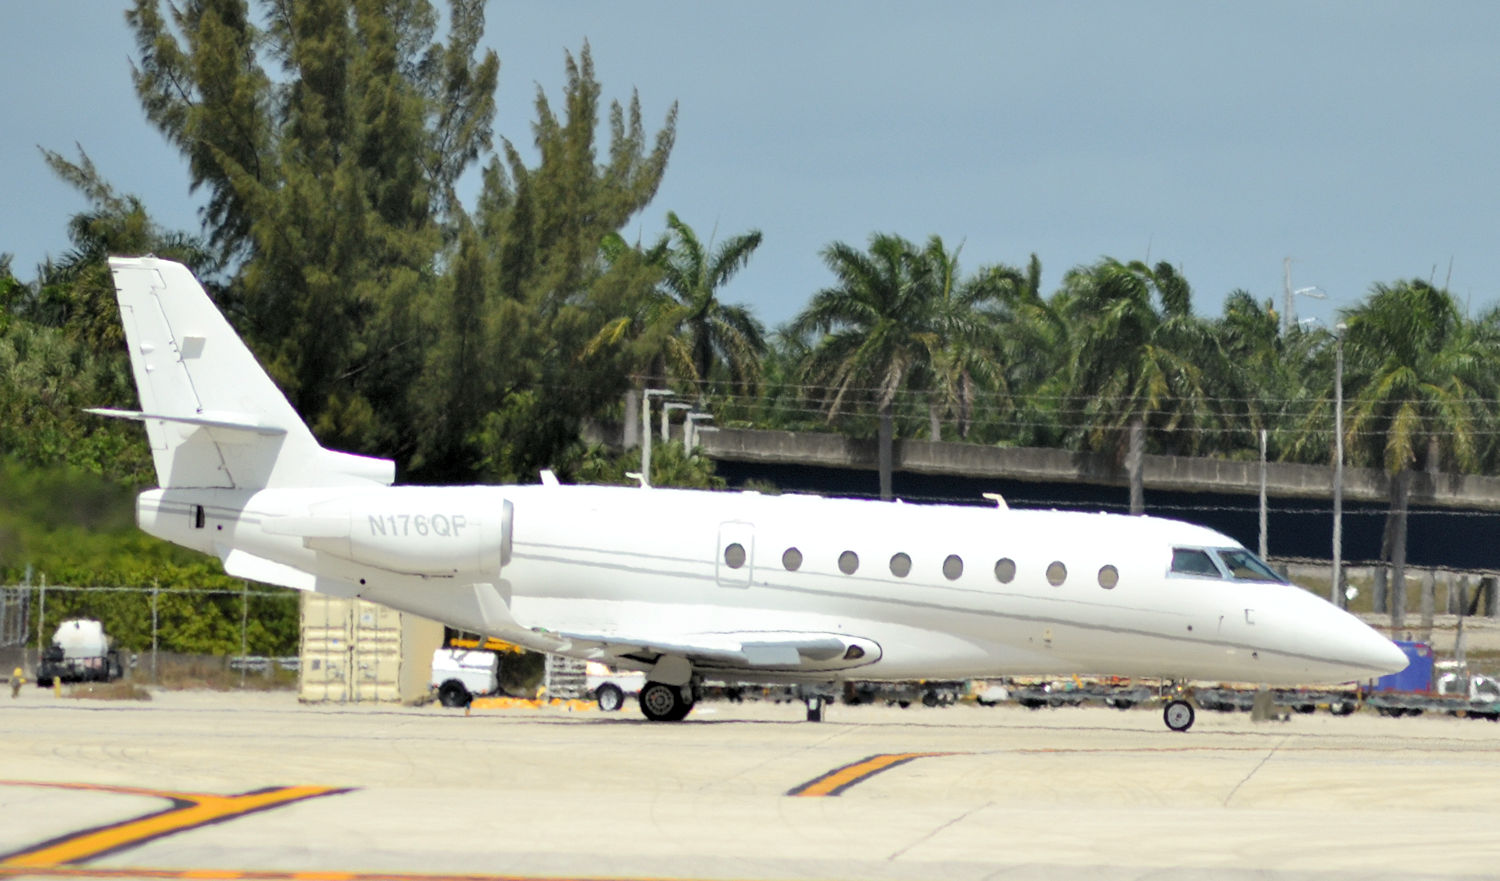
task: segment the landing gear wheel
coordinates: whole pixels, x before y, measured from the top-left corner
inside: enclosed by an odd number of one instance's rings
[[[693,707],[693,701],[684,696],[682,687],[672,686],[657,682],[648,682],[639,694],[638,701],[643,714],[651,721],[679,721],[685,718]]]
[[[1195,720],[1195,712],[1191,704],[1184,700],[1173,700],[1168,702],[1164,710],[1163,716],[1165,724],[1171,731],[1184,732],[1191,728]]]
[[[605,683],[596,690],[596,700],[601,711],[611,712],[620,710],[624,702],[624,693],[619,687],[611,683]]]

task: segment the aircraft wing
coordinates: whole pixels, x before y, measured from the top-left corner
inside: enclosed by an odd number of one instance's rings
[[[812,672],[842,670],[874,663],[881,657],[880,646],[872,640],[833,633],[782,631],[742,631],[685,634],[565,633],[554,634],[568,642],[561,652],[586,654],[600,660],[624,658],[650,664],[664,656],[679,656],[690,660],[695,668],[773,672]]]

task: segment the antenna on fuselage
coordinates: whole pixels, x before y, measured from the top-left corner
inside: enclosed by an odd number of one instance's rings
[[[1002,494],[998,493],[983,493],[982,497],[988,500],[995,501],[998,510],[1010,510],[1008,505]]]

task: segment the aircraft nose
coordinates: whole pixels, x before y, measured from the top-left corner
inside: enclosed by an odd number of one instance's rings
[[[1403,650],[1392,641],[1372,631],[1366,662],[1369,667],[1382,675],[1400,673],[1409,665],[1410,660]]]
[[[1364,675],[1372,677],[1401,672],[1408,666],[1409,660],[1405,653],[1394,643],[1352,615],[1345,614],[1345,626],[1340,629],[1342,637],[1339,641],[1339,660],[1343,663],[1363,671]]]
[[[1304,594],[1305,600],[1303,622],[1315,630],[1307,634],[1313,639],[1309,644],[1324,646],[1323,656],[1329,666],[1328,675],[1338,674],[1351,680],[1371,678],[1399,672],[1408,667],[1409,659],[1397,645],[1355,616],[1309,594]]]

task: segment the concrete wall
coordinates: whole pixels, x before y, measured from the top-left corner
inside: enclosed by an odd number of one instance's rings
[[[1109,486],[1126,486],[1123,466],[1110,456],[1035,448],[1004,448],[960,443],[902,440],[894,446],[896,471],[1043,482],[1078,482]],[[855,440],[836,434],[722,428],[702,437],[702,451],[715,460],[753,463],[806,465],[871,470],[876,467],[876,446],[874,440]],[[1144,481],[1147,489],[1256,495],[1259,491],[1259,463],[1228,460],[1148,455],[1144,457]],[[1500,479],[1482,476],[1419,473],[1413,482],[1411,504],[1500,511]],[[1267,467],[1267,491],[1270,496],[1297,498],[1331,498],[1332,468],[1325,466],[1271,463]],[[1390,481],[1380,469],[1345,468],[1344,497],[1351,501],[1387,501]]]

